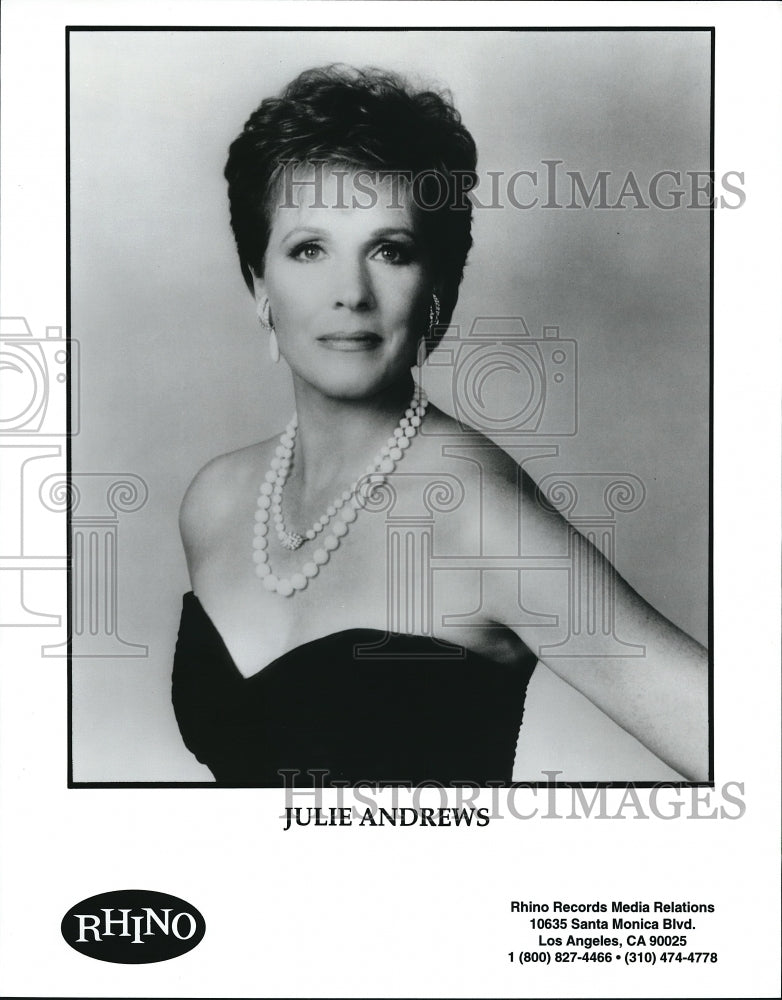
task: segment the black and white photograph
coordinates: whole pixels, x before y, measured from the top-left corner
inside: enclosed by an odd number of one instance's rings
[[[618,4],[225,0],[3,0],[0,50],[0,995],[126,997],[779,997],[780,645],[782,254],[778,191],[782,162],[779,5],[756,3]]]
[[[71,330],[80,347],[79,432],[73,439],[73,781],[201,781],[267,787],[284,784],[284,772],[322,771],[324,782],[486,783],[548,780],[709,780],[708,712],[711,32],[707,31],[83,31],[69,36]],[[715,196],[738,206],[743,195],[738,178],[726,176]],[[109,528],[94,527],[90,515],[117,513]]]

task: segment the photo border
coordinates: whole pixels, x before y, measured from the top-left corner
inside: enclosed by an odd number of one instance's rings
[[[708,778],[702,781],[676,780],[644,781],[525,781],[508,783],[504,788],[569,788],[646,789],[662,787],[715,789],[714,672],[714,294],[715,211],[713,203],[709,210],[709,241],[708,492],[707,614],[708,656]],[[65,26],[65,136],[66,342],[69,348],[66,366],[66,479],[69,492],[72,485],[72,464],[71,279],[70,38],[72,33],[102,32],[253,33],[297,32],[316,33],[372,33],[384,31],[405,32],[408,28],[391,25],[373,26],[272,25],[258,26],[236,25],[146,25],[81,24]],[[76,781],[73,777],[73,588],[72,511],[70,503],[66,512],[67,583],[66,587],[67,633],[67,789],[230,789],[259,790],[267,787],[203,781]],[[478,25],[416,26],[415,31],[447,32],[560,33],[608,33],[625,32],[648,33],[709,33],[710,40],[709,91],[709,172],[713,185],[715,170],[715,104],[716,26],[638,25],[491,27]],[[465,786],[454,785],[445,789],[450,792]]]

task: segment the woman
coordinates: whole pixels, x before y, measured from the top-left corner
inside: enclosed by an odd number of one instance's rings
[[[292,372],[296,412],[281,436],[215,459],[196,475],[181,508],[181,530],[194,592],[185,598],[174,669],[173,701],[185,743],[223,784],[265,786],[312,779],[327,784],[436,781],[443,784],[510,782],[527,684],[538,658],[683,775],[706,778],[707,672],[703,649],[652,609],[582,540],[597,579],[610,580],[614,614],[634,655],[618,657],[609,635],[586,655],[552,656],[551,615],[567,621],[571,597],[557,574],[531,573],[524,586],[537,586],[530,603],[550,616],[519,617],[519,572],[480,573],[480,565],[460,559],[480,532],[481,553],[517,553],[520,530],[526,550],[545,560],[559,556],[566,526],[509,456],[476,433],[473,442],[481,464],[474,474],[443,444],[465,437],[463,427],[428,403],[410,373],[435,345],[453,311],[471,239],[470,187],[475,183],[476,152],[472,138],[448,100],[432,92],[416,93],[390,74],[331,68],[303,73],[276,99],[263,101],[231,148],[226,171],[238,255],[275,363],[283,357]],[[390,508],[400,525],[432,521],[431,532],[389,533]],[[454,557],[454,569],[430,574],[428,559],[432,551]],[[473,605],[477,585],[480,609],[459,625],[459,614]],[[448,492],[451,502],[432,502],[432,489]]]

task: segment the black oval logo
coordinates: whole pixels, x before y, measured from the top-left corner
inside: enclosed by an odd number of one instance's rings
[[[161,962],[183,955],[197,946],[205,935],[205,920],[197,908],[177,897],[158,891],[129,889],[106,892],[88,898],[73,906],[63,917],[60,930],[66,942],[77,951],[91,958],[114,963],[133,964]]]

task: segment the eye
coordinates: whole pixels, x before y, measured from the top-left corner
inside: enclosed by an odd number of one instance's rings
[[[324,251],[321,246],[314,242],[306,242],[295,247],[289,255],[294,259],[307,262],[318,260]]]
[[[399,265],[406,264],[412,261],[414,256],[412,247],[405,244],[393,242],[387,242],[380,245],[374,254],[375,258],[387,263],[395,265]]]

